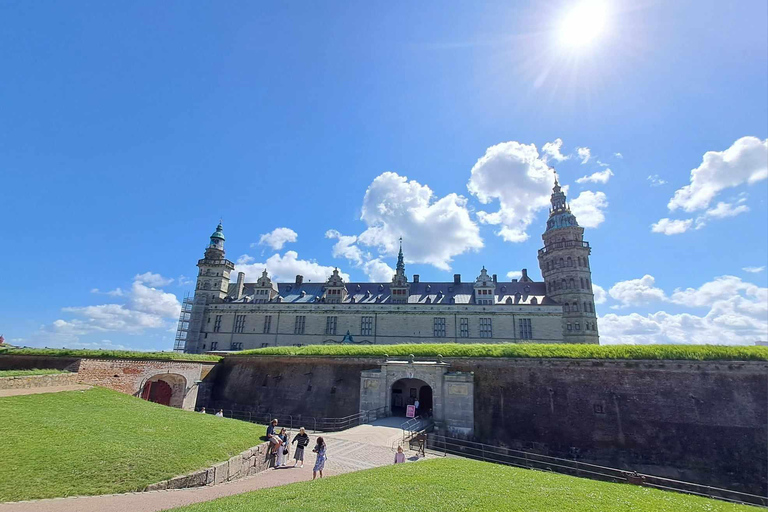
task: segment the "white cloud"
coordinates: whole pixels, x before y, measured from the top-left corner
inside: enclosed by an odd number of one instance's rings
[[[471,220],[465,197],[452,193],[437,200],[429,187],[392,172],[385,172],[374,179],[366,191],[363,201],[361,218],[368,227],[357,238],[357,243],[377,248],[381,255],[395,256],[399,249],[399,237],[403,238],[405,258],[409,262],[430,264],[442,270],[449,270],[453,257],[468,251],[483,248],[483,242],[477,225]]]
[[[588,176],[583,176],[575,181],[580,184],[589,182],[596,183],[600,183],[604,184],[609,181],[610,177],[614,176],[614,173],[609,169],[604,169],[606,170],[596,172]]]
[[[594,304],[602,304],[606,302],[608,295],[605,289],[600,286],[593,283],[592,286],[594,297]]]
[[[693,219],[679,220],[674,220],[667,218],[662,218],[656,223],[652,224],[651,229],[653,233],[661,233],[668,235],[680,234],[686,232],[691,226],[693,222]]]
[[[134,277],[134,281],[142,283],[152,287],[160,287],[165,286],[169,284],[175,280],[172,278],[166,278],[159,274],[150,272],[146,272],[143,274],[138,274]]]
[[[571,211],[576,217],[579,225],[588,228],[596,228],[605,220],[604,209],[608,207],[608,201],[605,193],[601,192],[583,191],[579,196],[570,202]]]
[[[738,204],[722,202],[718,202],[716,207],[708,209],[705,213],[705,217],[719,218],[717,219],[736,216],[742,213],[745,213],[749,211],[749,207],[744,204]]]
[[[623,159],[623,157],[622,153],[619,152],[615,152],[614,155],[616,158]]]
[[[91,293],[98,294],[103,294],[113,296],[123,296],[127,293],[122,290],[122,289],[118,287],[116,289],[104,292],[100,291],[100,289],[99,288],[95,288],[91,289]]]
[[[752,184],[768,178],[768,139],[762,141],[755,137],[746,136],[739,139],[729,148],[724,151],[708,151],[704,156],[701,165],[691,171],[691,183],[677,190],[667,205],[671,212],[679,208],[689,212],[705,209],[719,192],[727,188],[735,187],[744,184]]]
[[[195,280],[184,275],[180,275],[177,279],[177,285],[180,286],[187,286],[193,284],[194,284]]]
[[[296,275],[302,275],[305,282],[325,282],[332,273],[335,267],[331,266],[323,266],[312,260],[302,260],[298,258],[298,253],[294,251],[286,251],[282,257],[279,253],[271,255],[264,263],[257,263],[253,257],[246,255],[239,257],[236,263],[235,272],[244,272],[247,279],[254,280],[259,277],[265,267],[273,281],[293,281]],[[349,274],[339,272],[345,281],[349,281]]]
[[[551,158],[557,161],[557,162],[561,162],[570,158],[570,156],[561,154],[561,150],[563,142],[561,138],[556,138],[554,141],[545,143],[542,148],[542,152],[546,155],[545,159]]]
[[[699,288],[676,289],[670,297],[670,301],[674,303],[691,307],[710,307],[718,301],[721,301],[735,297],[742,293],[749,298],[758,298],[760,294],[760,288],[756,285],[743,281],[738,277],[726,275],[715,278],[713,281],[705,283]]]
[[[380,259],[376,258],[365,262],[363,268],[368,277],[370,282],[390,282],[396,271]]]
[[[647,180],[651,183],[649,184],[653,187],[661,186],[667,183],[668,182],[664,180],[659,177],[659,175],[655,174],[653,175],[648,175]]]
[[[296,242],[298,236],[296,232],[289,228],[285,227],[280,227],[273,230],[272,232],[261,235],[258,244],[251,244],[251,248],[257,245],[266,245],[277,251],[281,250],[286,243]]]
[[[753,266],[751,267],[743,267],[742,270],[746,272],[753,273],[758,273],[764,271],[766,268],[766,266]]]
[[[590,148],[586,147],[579,147],[578,146],[577,151],[578,156],[582,159],[581,164],[585,164],[588,163],[591,158],[591,152]]]
[[[641,278],[618,282],[607,292],[612,298],[620,302],[622,307],[648,304],[649,302],[663,301],[667,299],[663,290],[654,286],[656,281],[653,276],[647,274]]]
[[[554,182],[554,174],[540,158],[535,145],[531,144],[527,145],[512,141],[498,144],[487,149],[485,155],[476,162],[471,171],[471,176],[467,186],[470,193],[476,196],[481,203],[488,204],[497,199],[499,200],[499,211],[491,213],[483,211],[478,212],[478,217],[481,222],[494,225],[501,225],[497,235],[510,242],[522,242],[528,238],[526,230],[533,220],[537,211],[546,208],[549,204],[549,198]]]
[[[363,251],[355,245],[358,239],[355,235],[350,235],[352,236],[342,235],[339,231],[331,229],[325,233],[325,237],[331,239],[336,239],[339,241],[334,244],[332,251],[333,257],[343,257],[349,260],[358,266],[363,264]]]
[[[509,271],[506,275],[508,279],[512,280],[513,279],[519,279],[523,276],[521,271]]]
[[[598,158],[597,163],[600,167],[609,167],[610,164],[602,162]]]

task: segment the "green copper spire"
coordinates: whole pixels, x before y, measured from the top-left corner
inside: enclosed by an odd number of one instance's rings
[[[221,239],[223,242],[225,239],[223,232],[223,227],[221,221],[220,222],[217,227],[215,232],[209,237],[213,240],[214,239]]]
[[[400,246],[397,263],[396,268],[396,272],[401,275],[404,275],[405,270],[404,265],[404,260],[402,248],[402,237],[400,237]]]

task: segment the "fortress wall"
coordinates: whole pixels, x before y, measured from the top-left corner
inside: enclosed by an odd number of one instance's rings
[[[453,371],[474,372],[474,430],[476,440],[542,453],[765,495],[768,487],[768,362],[637,361],[479,358],[447,359]],[[210,388],[210,401],[198,405],[319,417],[343,417],[359,410],[360,371],[380,368],[381,358],[353,358],[264,356],[225,358],[204,380]]]

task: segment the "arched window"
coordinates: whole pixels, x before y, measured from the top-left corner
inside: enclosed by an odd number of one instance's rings
[[[570,307],[568,303],[565,303],[563,307],[565,313],[569,313],[570,311]]]
[[[588,302],[584,302],[584,311],[587,312],[589,311]]]
[[[560,268],[563,268],[564,266],[564,259],[562,258],[560,258],[559,263]]]
[[[575,282],[573,278],[571,278],[569,284],[570,285],[569,288],[571,289],[575,289]]]
[[[533,297],[530,302],[530,304],[534,305],[538,304],[538,301],[536,297]]]
[[[578,302],[574,302],[573,305],[573,311],[575,312],[579,312]]]
[[[581,289],[584,289],[585,288],[585,284],[583,276],[581,279],[580,277],[580,281]]]
[[[582,258],[580,255],[578,258],[578,266],[581,267],[582,265]]]
[[[564,278],[561,282],[561,289],[566,289],[567,287],[567,283],[565,279]]]
[[[567,267],[571,267],[573,266],[573,262],[571,256],[567,257]]]
[[[591,286],[590,281],[589,279],[586,279],[587,289],[590,289],[591,291]]]

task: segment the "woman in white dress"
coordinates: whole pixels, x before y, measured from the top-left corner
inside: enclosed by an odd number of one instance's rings
[[[289,438],[285,428],[281,428],[280,432],[278,436],[281,442],[277,449],[277,458],[275,466],[277,468],[285,465],[288,458]]]

